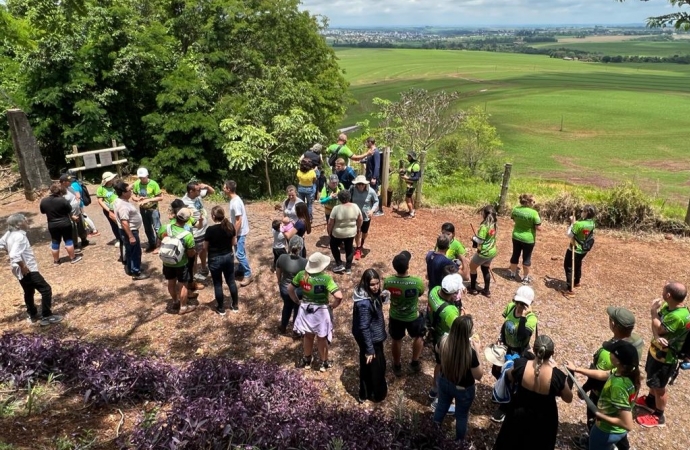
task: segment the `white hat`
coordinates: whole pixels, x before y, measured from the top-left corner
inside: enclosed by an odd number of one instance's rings
[[[520,302],[530,306],[534,300],[535,294],[533,289],[529,286],[522,286],[517,289],[516,293],[513,299],[516,302]]]
[[[500,367],[505,364],[505,359],[507,351],[507,347],[503,345],[497,344],[492,344],[485,348],[484,354],[487,361],[495,365]]]
[[[359,175],[354,179],[353,183],[354,185],[361,184],[366,184],[368,185],[369,183],[364,175]]]
[[[108,182],[111,181],[116,178],[117,175],[111,172],[107,171],[108,172],[104,172],[102,176],[102,185],[104,185]]]
[[[456,273],[457,274],[450,274],[443,278],[441,286],[444,291],[449,294],[455,294],[463,288],[463,279],[461,275]]]
[[[310,274],[315,274],[323,272],[330,263],[330,257],[320,252],[317,252],[312,254],[309,258],[306,266],[305,271]]]
[[[148,171],[145,167],[142,167],[137,170],[137,177],[142,178],[150,176]]]

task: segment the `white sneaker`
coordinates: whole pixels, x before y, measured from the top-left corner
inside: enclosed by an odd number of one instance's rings
[[[207,277],[207,276],[201,273],[196,273],[194,277],[195,280],[198,281],[205,281]]]

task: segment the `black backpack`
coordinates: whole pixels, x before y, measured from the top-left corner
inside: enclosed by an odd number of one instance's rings
[[[81,198],[84,205],[85,206],[89,206],[92,202],[92,200],[87,188],[83,182],[82,181],[78,181],[79,186],[80,186],[82,191]]]
[[[330,155],[329,154],[328,162],[329,166],[334,167],[340,151],[343,146],[344,145],[339,145],[334,152]]]

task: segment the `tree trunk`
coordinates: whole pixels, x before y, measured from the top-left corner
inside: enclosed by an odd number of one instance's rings
[[[417,183],[417,186],[415,194],[415,208],[419,208],[421,205],[422,189],[423,185],[424,171],[426,160],[426,154],[427,154],[426,150],[422,150],[420,154],[419,160],[420,172],[420,177]]]
[[[509,188],[509,183],[511,174],[512,164],[506,163],[504,167],[504,172],[503,176],[502,185],[497,213],[501,214],[504,212],[506,200]]]
[[[36,199],[39,191],[48,189],[52,182],[44,159],[40,151],[35,137],[26,115],[21,109],[11,109],[7,111],[7,116],[14,149],[19,168],[26,199],[32,201]]]
[[[269,169],[269,165],[268,158],[264,158],[265,168],[265,175],[267,183],[269,197],[272,197],[272,189],[270,180]]]

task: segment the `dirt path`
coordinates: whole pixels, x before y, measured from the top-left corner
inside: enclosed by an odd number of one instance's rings
[[[42,273],[54,289],[54,312],[67,316],[62,325],[45,329],[28,325],[20,287],[7,268],[7,258],[3,254],[0,275],[0,329],[55,335],[64,338],[80,338],[141,354],[162,356],[174,361],[187,361],[204,354],[240,359],[263,359],[291,368],[301,353],[300,344],[277,334],[281,303],[274,275],[268,270],[272,258],[270,224],[275,215],[272,204],[254,203],[247,204],[251,230],[248,241],[248,254],[257,279],[250,286],[240,289],[240,313],[219,317],[213,311],[212,285],[199,293],[199,311],[181,317],[165,311],[169,302],[159,260],[153,255],[144,254],[145,269],[154,276],[149,280],[133,283],[116,260],[116,248],[105,244],[113,238],[97,205],[86,208],[102,234],[84,252],[84,261],[76,265],[65,264],[52,268],[44,216],[38,214],[38,204],[17,201],[2,206],[1,223],[13,212],[23,211],[33,220],[30,234]],[[555,339],[557,362],[569,359],[585,366],[602,341],[610,337],[605,309],[609,305],[624,306],[636,313],[639,331],[649,343],[649,302],[660,295],[665,280],[690,281],[688,258],[690,242],[664,239],[660,236],[635,237],[628,234],[599,231],[595,250],[584,261],[583,286],[574,300],[566,300],[554,290],[561,282],[545,283],[544,276],[563,279],[562,260],[566,244],[563,225],[546,224],[538,239],[533,261],[537,297],[534,308],[540,319],[540,332]],[[424,254],[432,248],[442,222],[454,222],[460,239],[468,245],[471,223],[476,226],[479,217],[462,210],[420,210],[415,220],[406,220],[388,209],[383,217],[374,219],[366,247],[371,251],[355,265],[353,276],[334,276],[346,296],[342,306],[335,311],[336,330],[331,351],[337,366],[325,375],[312,371],[308,376],[323,381],[330,401],[357,408],[357,348],[350,334],[352,285],[366,268],[373,267],[385,275],[391,274],[390,261],[402,248],[412,252],[411,273],[425,276]],[[93,428],[103,443],[113,438],[120,417],[114,407],[74,412],[83,405],[59,401],[48,413],[26,420],[0,419],[5,441],[25,449],[47,444],[52,436]],[[502,322],[501,313],[519,284],[503,278],[511,250],[510,221],[502,218],[499,223],[499,254],[494,263],[496,279],[490,300],[480,296],[465,299],[466,310],[473,315],[483,345],[496,339]],[[690,448],[690,437],[686,434],[690,421],[683,412],[690,404],[690,374],[682,374],[671,389],[666,428],[653,430],[634,429],[630,443],[637,449]],[[408,373],[397,379],[389,372],[390,400],[379,407],[390,414],[398,392],[404,393],[406,407],[429,415],[427,394],[433,375],[433,356],[425,349],[422,374],[414,376]],[[488,373],[481,382],[470,420],[471,437],[480,449],[490,447],[499,428],[488,420],[494,408],[489,400],[492,378]],[[570,448],[570,438],[584,431],[585,407],[576,399],[570,406],[560,402],[560,427],[558,448]],[[316,208],[314,230],[306,239],[308,252],[329,251],[316,245],[324,242],[325,226],[322,211]],[[141,410],[130,407],[123,431],[129,428]],[[409,362],[410,344],[405,341],[403,363]],[[34,427],[41,427],[40,438]]]

